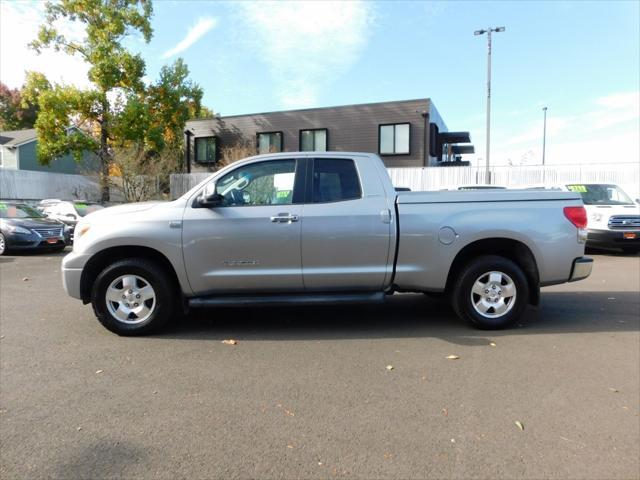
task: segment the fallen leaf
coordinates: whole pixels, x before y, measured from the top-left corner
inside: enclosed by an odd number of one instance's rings
[[[384,453],[384,457],[385,459],[389,459],[393,458],[393,454],[391,453]]]
[[[387,365],[386,368],[386,370],[390,371],[394,369],[394,366],[392,365]]]
[[[318,462],[318,465],[321,466],[324,464],[322,462]]]
[[[159,392],[156,390],[155,390],[151,393],[156,394]]]
[[[615,388],[611,387],[610,386],[609,390],[615,393],[619,393],[619,390]]]
[[[495,342],[491,342],[490,341],[489,346],[494,347],[496,347],[496,343]]]
[[[99,374],[103,373],[103,370],[98,370],[94,373]]]
[[[80,425],[78,428],[77,426],[77,431],[81,431],[82,429],[82,428]]]
[[[25,277],[21,280],[24,282],[29,281],[29,278],[27,277]]]
[[[455,360],[461,358],[457,355],[448,355],[446,358],[446,359]]]
[[[287,448],[292,449],[295,447],[292,445],[287,445]]]
[[[236,345],[238,342],[236,340],[232,339],[226,339],[221,342],[222,343],[228,345]]]
[[[444,416],[448,416],[448,410],[445,408],[443,408],[442,411],[444,415]]]
[[[284,410],[285,412],[288,416],[293,416],[291,417],[295,416],[294,412],[293,412],[289,410],[286,409]]]
[[[522,431],[524,430],[524,425],[519,421],[515,421],[515,425]]]

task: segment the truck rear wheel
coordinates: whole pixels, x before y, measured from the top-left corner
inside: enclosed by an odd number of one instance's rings
[[[145,259],[131,258],[118,261],[107,267],[97,276],[92,289],[91,300],[94,312],[101,324],[110,331],[122,336],[132,336],[149,334],[166,324],[171,317],[174,310],[176,296],[173,285],[165,271],[155,263]]]
[[[485,255],[474,259],[460,271],[452,290],[452,306],[459,317],[482,329],[496,329],[508,327],[521,316],[529,300],[529,288],[527,280],[521,268],[514,262],[504,257],[493,255]]]

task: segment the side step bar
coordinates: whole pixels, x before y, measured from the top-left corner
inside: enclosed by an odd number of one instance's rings
[[[193,297],[188,300],[189,306],[194,308],[203,307],[226,306],[224,307],[265,306],[275,306],[298,305],[321,304],[368,303],[380,303],[384,302],[385,296],[385,292],[365,292],[363,293],[344,293],[322,294],[276,294],[256,296],[233,295],[219,296]]]

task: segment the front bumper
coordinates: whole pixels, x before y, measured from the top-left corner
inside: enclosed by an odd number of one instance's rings
[[[41,249],[47,249],[61,247],[68,244],[68,238],[66,235],[51,237],[47,237],[56,240],[52,243],[48,243],[47,239],[35,233],[25,234],[7,232],[4,233],[7,249],[16,250]]]
[[[588,277],[591,273],[593,265],[593,259],[589,257],[579,257],[574,260],[569,281],[571,282],[581,280]]]
[[[81,290],[81,279],[84,266],[91,256],[86,254],[79,254],[72,251],[63,258],[61,270],[63,287],[66,293],[70,296],[77,299],[82,299]]]
[[[604,230],[588,229],[587,246],[598,246],[620,248],[627,246],[640,246],[640,230],[631,229],[609,230]],[[629,237],[631,237],[633,233],[634,238],[629,238],[625,238],[625,233]]]

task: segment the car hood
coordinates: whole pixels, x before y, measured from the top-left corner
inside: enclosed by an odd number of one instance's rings
[[[39,228],[56,227],[60,227],[64,225],[63,223],[57,220],[49,218],[4,218],[0,221],[7,225],[11,225],[18,226],[26,228]]]

